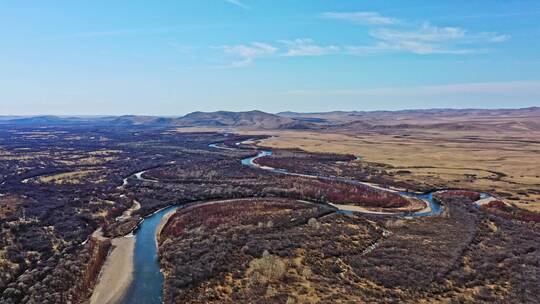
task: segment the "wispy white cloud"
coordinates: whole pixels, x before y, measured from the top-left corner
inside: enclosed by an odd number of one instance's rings
[[[374,40],[373,44],[345,46],[341,48],[348,54],[360,54],[382,52],[406,52],[420,55],[439,54],[448,54],[461,55],[487,52],[486,44],[506,42],[511,36],[490,32],[481,32],[475,33],[459,27],[441,27],[435,26],[428,22],[424,22],[420,24],[382,15],[376,12],[328,12],[321,15],[327,19],[342,20],[366,26],[370,29],[368,33]]]
[[[432,42],[437,42],[444,41],[461,39],[466,36],[466,30],[456,27],[437,27],[425,22],[419,29],[412,30],[392,29],[382,28],[384,29],[378,29],[371,32],[372,36],[382,40],[391,41],[395,40],[399,41],[404,40],[409,41]]]
[[[349,46],[344,48],[345,52],[350,55],[362,55],[387,52],[402,52],[411,53],[419,55],[434,55],[438,54],[461,55],[485,53],[489,51],[485,49],[476,49],[468,48],[452,49],[444,47],[436,46],[430,44],[408,41],[402,41],[404,42],[396,43],[378,42],[371,45]]]
[[[322,18],[330,19],[341,20],[350,22],[358,24],[369,25],[391,25],[400,23],[399,19],[384,16],[376,12],[326,12],[322,14]]]
[[[237,67],[250,65],[255,59],[262,57],[276,56],[293,57],[334,55],[338,54],[345,55],[360,55],[387,52],[393,52],[410,53],[418,55],[432,55],[439,54],[462,55],[484,53],[489,52],[488,45],[505,42],[511,36],[490,32],[472,32],[460,27],[439,27],[426,22],[420,24],[407,22],[398,19],[386,17],[374,12],[356,12],[352,13],[323,13],[324,18],[346,20],[360,24],[364,24],[368,26],[367,34],[372,38],[373,42],[359,45],[352,44],[336,45],[338,44],[322,45],[309,38],[286,40],[279,40],[277,44],[255,42],[250,44],[228,45],[221,47],[226,53],[240,59],[232,64]]]
[[[376,43],[370,46],[364,47],[349,47],[348,50],[353,51],[399,51],[408,52],[421,55],[436,54],[451,54],[460,55],[485,52],[485,48],[477,46],[492,43],[499,43],[507,40],[510,36],[487,32],[475,33],[471,33],[464,29],[457,27],[440,27],[434,26],[429,23],[423,23],[419,28],[407,29],[400,28],[398,29],[380,28],[369,31],[369,35],[376,39]]]
[[[267,43],[254,42],[250,44],[231,45],[227,45],[221,46],[225,53],[235,57],[238,59],[231,65],[234,67],[241,67],[246,66],[252,63],[257,58],[269,56],[275,54],[279,49]]]
[[[243,9],[249,10],[250,8],[251,7],[243,3],[239,0],[224,0],[227,2]]]
[[[225,45],[220,47],[226,54],[235,58],[236,60],[229,67],[243,67],[252,64],[256,59],[265,57],[276,56],[290,57],[313,56],[320,56],[334,54],[339,54],[341,50],[340,46],[330,45],[318,45],[314,40],[306,38],[301,39],[287,40],[279,40],[278,43],[274,45],[269,43],[255,42],[249,44],[229,45]]]
[[[286,46],[285,56],[293,57],[304,56],[319,56],[338,53],[342,49],[338,46],[332,45],[324,46],[318,45],[311,39],[296,39],[294,40],[284,40],[278,41]]]
[[[390,41],[404,41],[435,42],[455,41],[467,43],[482,42],[502,42],[507,40],[510,36],[488,32],[472,33],[462,28],[456,27],[440,27],[434,26],[427,22],[424,22],[419,28],[410,30],[404,29],[392,29],[384,28],[371,31],[372,36],[381,40]]]
[[[511,37],[510,35],[498,35],[492,38],[491,37],[491,42],[495,43],[499,43],[508,41]]]

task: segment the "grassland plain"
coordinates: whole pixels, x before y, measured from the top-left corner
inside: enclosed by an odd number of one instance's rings
[[[471,130],[461,131],[442,129],[437,127],[416,129],[409,128],[392,127],[384,130],[354,130],[340,129],[328,130],[238,131],[246,135],[271,135],[271,137],[257,142],[258,146],[276,149],[299,149],[311,152],[353,154],[361,158],[350,166],[359,166],[366,165],[379,169],[390,175],[397,182],[403,181],[417,185],[420,189],[439,188],[462,188],[490,192],[522,208],[532,211],[540,212],[540,131],[500,130],[493,131],[483,130]],[[190,128],[182,131],[202,130]]]

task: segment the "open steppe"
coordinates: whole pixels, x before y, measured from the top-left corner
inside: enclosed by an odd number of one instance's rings
[[[277,148],[298,148],[311,152],[324,152],[354,154],[360,156],[362,160],[387,172],[397,181],[415,182],[428,188],[458,188],[475,189],[479,191],[491,192],[511,201],[520,207],[540,212],[540,141],[535,142],[538,138],[509,138],[495,134],[491,136],[482,133],[482,139],[471,138],[471,134],[444,133],[407,135],[371,134],[360,135],[304,132],[278,132],[277,136],[260,142],[259,145]]]

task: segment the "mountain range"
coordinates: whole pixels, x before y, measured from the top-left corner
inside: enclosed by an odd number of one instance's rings
[[[232,112],[228,111],[206,112],[193,112],[181,117],[142,116],[138,115],[112,116],[0,116],[0,124],[7,125],[49,126],[72,125],[103,125],[120,127],[126,126],[169,127],[185,128],[192,127],[270,130],[297,129],[375,129],[440,128],[454,130],[463,130],[489,128],[508,128],[518,130],[540,130],[540,107],[517,109],[437,109],[390,111],[340,111],[316,113],[281,112],[276,114],[272,114],[260,111]]]

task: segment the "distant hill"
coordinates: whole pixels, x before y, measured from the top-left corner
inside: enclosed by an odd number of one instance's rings
[[[520,109],[441,109],[386,111],[339,111],[316,113],[283,112],[276,114],[272,114],[260,111],[234,112],[227,111],[207,112],[194,112],[181,117],[167,117],[134,115],[112,116],[0,116],[0,125],[46,126],[93,125],[117,127],[132,126],[164,128],[171,127],[199,127],[267,130],[300,129],[312,129],[336,131],[343,130],[353,131],[370,130],[419,129],[436,129],[452,131],[485,130],[503,130],[526,131],[540,130],[540,106]]]
[[[25,125],[31,126],[32,125],[46,126],[49,125],[62,125],[85,124],[93,124],[99,122],[103,123],[112,120],[108,117],[86,117],[82,116],[78,117],[75,116],[71,117],[67,117],[53,116],[49,115],[47,116],[37,116],[21,117],[13,118],[5,117],[2,119],[0,119],[0,123],[4,124]]]
[[[262,129],[302,129],[311,128],[310,124],[296,119],[284,117],[259,111],[237,112],[220,111],[216,112],[194,112],[176,120],[175,123],[177,126],[190,127],[232,127],[239,128]]]
[[[158,125],[163,126],[170,125],[174,124],[174,123],[177,118],[150,116],[126,115],[125,115],[126,116],[120,116],[110,121],[111,124],[116,125]]]
[[[313,113],[284,112],[276,114],[281,116],[302,121],[310,121],[314,123],[318,123],[321,127],[356,129],[377,128],[407,128],[423,126],[428,126],[456,130],[479,129],[486,127],[494,127],[520,129],[524,130],[537,128],[535,121],[540,121],[540,107],[529,107],[531,108],[513,109],[432,109],[389,111],[341,111]]]
[[[280,116],[259,111],[237,112],[219,111],[217,112],[194,112],[181,117],[167,117],[134,115],[116,116],[92,117],[77,116],[71,117],[49,116],[11,117],[0,117],[0,124],[32,126],[91,125],[122,126],[170,127],[208,127],[231,128],[254,129],[305,129],[314,127],[314,125],[304,121]]]

